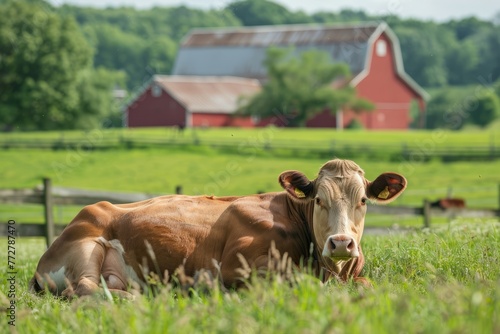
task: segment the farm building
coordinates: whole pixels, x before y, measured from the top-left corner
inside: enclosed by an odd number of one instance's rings
[[[188,127],[217,126],[239,126],[248,127],[254,124],[250,117],[234,117],[233,115],[238,106],[238,99],[243,96],[251,96],[260,90],[260,84],[258,80],[225,76],[169,76],[155,75],[137,94],[135,98],[125,107],[125,126],[132,127],[177,126],[181,128]]]
[[[358,95],[375,103],[375,111],[358,115],[348,110],[339,111],[336,116],[327,110],[309,120],[306,124],[311,127],[345,127],[356,117],[367,129],[407,129],[411,121],[410,110],[412,103],[418,107],[419,115],[423,116],[427,94],[417,83],[405,73],[398,39],[386,23],[367,23],[351,25],[295,25],[248,27],[204,29],[194,29],[182,41],[173,70],[173,75],[196,76],[231,76],[251,78],[262,81],[266,79],[266,69],[263,64],[266,54],[266,49],[271,46],[282,47],[294,46],[297,53],[312,49],[327,51],[331,55],[332,61],[348,63],[352,74],[349,84],[355,87]]]

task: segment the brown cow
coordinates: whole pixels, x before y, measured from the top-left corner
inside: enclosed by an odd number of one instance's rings
[[[383,173],[372,182],[365,179],[363,170],[352,161],[336,159],[323,164],[315,180],[309,180],[302,172],[285,170],[279,177],[280,184],[287,191],[238,197],[190,196],[177,195],[163,196],[131,204],[114,205],[106,201],[85,207],[64,230],[42,257],[30,285],[30,291],[37,292],[47,289],[57,296],[89,295],[101,289],[101,276],[110,291],[121,293],[128,290],[132,284],[146,288],[145,267],[154,273],[173,273],[182,265],[186,275],[193,276],[202,270],[207,270],[219,278],[226,287],[237,287],[242,283],[240,258],[244,257],[251,268],[261,270],[268,268],[269,252],[272,243],[281,254],[286,254],[297,266],[311,259],[318,264],[317,276],[323,280],[336,277],[344,281],[351,279],[364,281],[359,275],[365,262],[360,243],[368,199],[387,204],[401,194],[407,185],[406,179],[397,173]]]

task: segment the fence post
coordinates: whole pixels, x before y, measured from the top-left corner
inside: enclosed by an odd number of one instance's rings
[[[45,220],[45,235],[47,247],[48,247],[52,244],[54,237],[54,230],[53,209],[53,205],[52,190],[51,179],[47,178],[43,178],[43,190],[44,188],[43,195],[44,212]]]
[[[175,193],[177,194],[181,194],[183,193],[182,188],[182,186],[181,185],[177,185],[175,189]]]
[[[424,227],[428,228],[430,227],[431,217],[431,210],[430,201],[426,199],[424,199],[423,208]]]
[[[500,182],[498,185],[498,210],[500,210]]]

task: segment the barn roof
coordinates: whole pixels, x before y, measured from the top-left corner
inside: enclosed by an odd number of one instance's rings
[[[374,23],[365,24],[336,26],[314,25],[288,25],[203,29],[194,29],[182,41],[174,67],[173,74],[186,75],[231,75],[261,79],[266,78],[266,70],[263,62],[266,55],[266,49],[270,46],[276,46],[281,47],[294,46],[297,53],[303,52],[312,48],[325,51],[330,54],[335,61],[348,63],[353,74],[363,71],[370,36],[377,30],[378,24]]]
[[[348,26],[303,25],[285,25],[265,26],[209,29],[195,29],[182,41],[182,46],[189,47],[212,46],[259,46],[280,45],[313,45],[332,44],[346,42],[366,42],[376,29],[379,24],[373,23],[369,23],[364,25]]]
[[[176,75],[219,76],[233,76],[253,78],[261,80],[266,78],[266,69],[264,63],[267,48],[271,46],[284,47],[293,46],[296,53],[312,49],[324,51],[331,55],[333,61],[347,63],[354,77],[352,82],[355,86],[368,71],[371,46],[382,32],[386,32],[393,43],[396,63],[396,70],[403,80],[422,97],[427,98],[427,93],[405,73],[397,37],[384,22],[369,22],[365,23],[334,25],[284,25],[268,26],[198,29],[194,29],[182,40],[172,73]]]
[[[157,84],[186,108],[189,112],[206,113],[223,113],[232,114],[237,110],[239,99],[243,96],[250,96],[260,91],[260,84],[258,80],[246,78],[232,77],[225,76],[221,77],[205,76],[175,76],[155,75],[151,84]]]

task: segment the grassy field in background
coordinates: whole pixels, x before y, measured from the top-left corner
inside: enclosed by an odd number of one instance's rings
[[[385,236],[364,236],[363,242],[366,264],[363,275],[371,280],[374,288],[364,289],[352,284],[329,283],[324,285],[306,274],[295,273],[293,284],[284,283],[277,277],[269,281],[257,281],[247,290],[223,293],[217,287],[207,294],[200,290],[193,290],[190,297],[177,288],[166,287],[155,297],[142,296],[133,301],[107,300],[104,296],[67,302],[49,296],[37,297],[26,292],[28,280],[32,277],[37,261],[44,249],[42,239],[16,239],[16,332],[21,333],[58,333],[81,332],[130,333],[389,333],[500,333],[500,268],[496,263],[500,255],[500,224],[494,222],[485,224],[451,224],[446,227],[423,232]],[[0,332],[7,333],[10,328],[7,317],[3,316],[0,325]],[[0,292],[8,291],[7,280],[0,280]],[[7,309],[9,300],[1,295],[1,308]],[[0,244],[6,245],[6,238],[0,238]]]
[[[207,146],[184,148],[99,150],[95,151],[22,149],[0,151],[1,167],[0,188],[32,188],[41,184],[43,177],[51,177],[54,186],[122,192],[136,192],[154,194],[173,194],[176,186],[181,185],[185,194],[241,195],[282,190],[277,183],[278,175],[285,170],[294,169],[302,171],[311,178],[315,177],[320,167],[327,160],[316,158],[280,158],[269,155],[223,153]],[[437,161],[410,163],[406,161],[394,162],[369,159],[353,159],[364,168],[368,179],[373,179],[384,171],[400,172],[408,178],[409,186],[405,193],[393,205],[421,206],[424,199],[434,200],[445,197],[451,192],[452,196],[464,198],[470,208],[494,208],[498,206],[500,160],[444,163]],[[41,222],[43,218],[41,206],[30,206],[2,205],[0,209],[0,220],[15,219],[26,222]],[[55,212],[56,222],[66,223],[78,212],[79,207],[58,207]],[[389,220],[382,219],[382,225],[391,225],[399,222],[399,216]],[[401,224],[420,225],[421,219],[404,220]],[[366,220],[369,225],[377,220]]]
[[[74,151],[30,150],[0,151],[2,162],[0,169],[2,176],[0,180],[0,188],[30,188],[40,185],[43,177],[51,177],[55,186],[100,190],[138,192],[161,194],[173,193],[176,185],[182,185],[186,194],[242,195],[255,193],[259,191],[281,191],[277,181],[278,176],[282,171],[290,169],[300,170],[311,178],[315,177],[319,169],[326,159],[312,159],[263,157],[248,155],[221,154],[208,148],[188,151],[170,148],[164,149],[99,151],[81,152]],[[423,198],[437,196],[446,196],[448,189],[452,188],[453,194],[471,200],[491,196],[491,200],[473,203],[475,207],[490,207],[497,204],[496,189],[500,180],[498,173],[500,161],[442,163],[438,162],[412,163],[402,161],[398,163],[365,159],[354,159],[365,170],[367,179],[372,179],[385,171],[393,171],[401,173],[406,176],[409,182],[409,187],[400,202],[406,204],[420,204]]]
[[[278,142],[294,142],[298,144],[304,144],[311,143],[317,145],[328,147],[336,142],[357,144],[364,143],[375,145],[433,145],[433,147],[455,147],[479,145],[493,145],[500,146],[500,136],[496,134],[500,128],[500,121],[494,123],[488,128],[484,129],[472,128],[468,131],[433,130],[424,131],[336,131],[331,129],[291,128],[281,128],[271,127],[248,129],[250,128],[194,128],[181,131],[175,128],[99,129],[84,131],[19,132],[0,133],[0,142],[7,142],[11,140],[52,140],[56,141],[73,140],[78,140],[83,143],[88,142],[98,145],[100,141],[135,139],[163,139],[167,142],[178,143],[209,140],[217,140],[221,142],[249,145]]]

